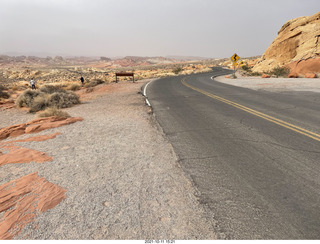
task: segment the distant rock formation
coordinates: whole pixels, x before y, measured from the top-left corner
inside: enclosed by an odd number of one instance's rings
[[[260,72],[269,71],[277,66],[286,66],[290,68],[292,73],[296,73],[300,75],[304,75],[307,73],[320,73],[320,12],[319,12],[311,16],[301,17],[290,20],[282,26],[278,33],[278,35],[265,52],[253,69],[254,72]]]

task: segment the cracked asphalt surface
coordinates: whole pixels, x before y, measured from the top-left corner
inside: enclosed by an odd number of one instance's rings
[[[231,72],[215,67],[211,73],[161,79],[151,82],[147,90],[147,95],[157,119],[179,158],[179,163],[198,191],[200,202],[206,210],[206,215],[219,239],[320,239],[320,166],[319,162],[320,150],[320,142],[297,132],[202,94],[182,84],[181,79],[192,86],[313,132],[319,134],[320,108],[320,93],[301,91],[284,92],[256,91],[220,83],[210,79],[211,76],[222,75]]]

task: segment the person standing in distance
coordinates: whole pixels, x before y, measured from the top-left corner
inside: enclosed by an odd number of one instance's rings
[[[31,89],[34,90],[36,89],[35,82],[34,78],[33,77],[30,81]]]
[[[84,78],[81,76],[80,80],[83,87],[84,83]]]

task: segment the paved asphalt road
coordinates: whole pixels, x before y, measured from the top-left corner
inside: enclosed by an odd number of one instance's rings
[[[219,68],[214,68],[212,73],[166,78],[154,81],[147,86],[147,94],[156,117],[179,157],[181,165],[186,174],[193,182],[198,191],[199,202],[204,206],[209,220],[220,239],[320,239],[320,97],[319,93],[305,92],[294,92],[276,93],[264,91],[256,91],[220,83],[209,78],[214,75],[222,75],[230,72]]]

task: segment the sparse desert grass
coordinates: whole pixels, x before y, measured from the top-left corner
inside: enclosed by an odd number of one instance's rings
[[[75,83],[73,83],[69,84],[66,88],[66,90],[76,91],[81,89],[81,86],[80,85]]]
[[[42,86],[40,89],[40,92],[49,93],[47,94],[52,94],[56,92],[61,93],[66,93],[67,91],[63,89],[60,85],[44,85],[46,86]]]
[[[40,117],[49,117],[54,116],[66,118],[71,117],[68,113],[58,109],[59,108],[54,107],[51,107],[47,108],[43,111],[38,113],[37,116]]]
[[[86,82],[84,86],[87,88],[92,87],[98,86],[97,85],[105,83],[104,81],[100,79],[96,79],[96,80],[91,81],[87,83]]]

